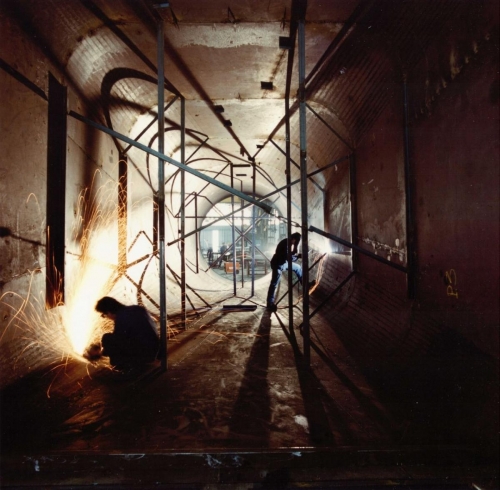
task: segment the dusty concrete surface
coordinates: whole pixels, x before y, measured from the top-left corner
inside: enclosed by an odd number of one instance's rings
[[[367,371],[366,366],[352,355],[325,320],[313,324],[311,368],[304,367],[300,329],[289,332],[285,308],[274,315],[258,305],[257,310],[228,312],[216,307],[205,314],[186,331],[170,341],[167,372],[163,372],[158,364],[143,372],[125,375],[111,370],[102,361],[95,365],[72,361],[57,369],[33,373],[2,392],[2,485],[6,487],[64,485],[74,488],[109,485],[125,488],[147,485],[174,488],[206,488],[206,484],[219,485],[211,488],[237,488],[223,485],[250,484],[258,488],[297,488],[306,481],[313,489],[352,486],[386,486],[388,481],[416,483],[418,489],[440,484],[451,488],[469,488],[473,482],[492,489],[497,482],[495,435],[491,400],[485,398],[492,374],[478,353],[461,351],[460,364],[455,356],[436,352],[441,359],[448,357],[448,364],[437,367],[430,356],[414,367],[414,372],[395,372]],[[262,304],[262,296],[245,299],[243,294],[223,304]]]

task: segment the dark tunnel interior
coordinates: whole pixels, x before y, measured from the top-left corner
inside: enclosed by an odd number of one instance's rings
[[[492,490],[498,488],[499,382],[499,0],[244,0],[236,2],[216,0],[1,0],[0,5],[0,125],[0,487],[9,488],[327,489],[380,488]],[[159,345],[157,357],[132,369],[121,369],[101,346],[118,328],[118,318],[95,308],[104,295],[147,310]],[[276,276],[279,243],[300,232],[298,275],[284,269],[271,306],[269,287]]]

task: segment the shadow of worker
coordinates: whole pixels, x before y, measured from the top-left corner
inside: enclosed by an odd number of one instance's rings
[[[233,409],[230,426],[231,435],[247,447],[264,447],[268,446],[271,416],[270,397],[268,379],[270,331],[271,327],[271,317],[269,312],[264,312],[253,343],[236,401]]]

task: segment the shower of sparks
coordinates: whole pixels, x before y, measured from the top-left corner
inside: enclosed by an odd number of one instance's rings
[[[117,259],[118,253],[117,225],[118,219],[118,211],[116,203],[116,182],[109,181],[92,192],[92,187],[80,193],[72,239],[79,245],[79,253],[67,254],[65,302],[51,309],[46,309],[45,292],[45,276],[40,268],[30,272],[28,291],[23,296],[10,290],[0,297],[0,303],[9,313],[10,319],[3,332],[0,341],[14,328],[22,333],[16,334],[21,343],[21,351],[16,358],[20,360],[29,349],[41,352],[36,357],[37,365],[51,364],[66,365],[69,358],[83,359],[82,355],[90,342],[99,341],[103,332],[111,327],[109,323],[102,320],[94,309],[96,301],[109,292],[120,276]],[[61,292],[56,292],[56,297],[62,297]]]
[[[326,253],[313,253],[312,258],[313,263],[317,263],[315,282],[314,286],[309,289],[309,294],[312,294],[318,287],[321,281],[324,272],[325,260],[328,254]]]
[[[80,241],[81,254],[78,261],[73,261],[68,277],[73,278],[72,282],[67,286],[64,312],[62,322],[72,349],[77,355],[82,355],[89,344],[95,340],[103,326],[103,322],[99,320],[94,310],[95,304],[99,298],[108,294],[111,288],[121,275],[118,266],[118,237],[117,226],[119,215],[115,198],[116,182],[108,181],[89,198],[90,191],[81,193],[77,213],[78,218],[73,231],[73,238]]]
[[[51,310],[45,310],[44,299],[44,295],[32,291],[37,274],[41,272],[40,270],[31,271],[28,292],[25,297],[13,292],[6,292],[0,297],[0,301],[7,310],[11,312],[10,319],[0,339],[1,341],[12,325],[23,332],[20,338],[24,343],[23,352],[30,348],[37,347],[44,347],[46,350],[45,354],[51,357],[60,356],[64,359],[67,349],[54,348],[57,343],[59,348],[62,343],[57,334],[60,317],[58,307]]]

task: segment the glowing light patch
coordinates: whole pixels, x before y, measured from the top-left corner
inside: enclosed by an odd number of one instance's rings
[[[26,290],[22,295],[10,290],[0,295],[0,303],[7,322],[0,336],[0,341],[10,341],[15,337],[18,348],[16,362],[33,350],[38,354],[30,357],[30,369],[49,364],[56,365],[51,370],[55,377],[64,370],[69,358],[84,360],[82,356],[91,343],[99,340],[107,325],[94,310],[98,298],[108,295],[126,270],[125,260],[118,260],[120,248],[118,243],[120,220],[123,216],[118,206],[117,182],[104,177],[97,171],[94,176],[91,186],[82,191],[78,199],[71,242],[66,243],[67,251],[65,269],[65,286],[64,303],[60,302],[56,308],[46,309],[45,278],[42,267],[32,270],[27,278]],[[56,298],[64,298],[60,291],[55,291]]]
[[[100,207],[98,211],[93,210],[89,224],[85,228],[82,243],[82,256],[73,263],[73,268],[70,277],[74,278],[73,283],[68,287],[65,312],[63,322],[67,337],[75,353],[82,355],[92,340],[99,323],[95,310],[95,305],[98,299],[108,294],[118,271],[117,260],[118,256],[117,221],[118,216],[116,206],[111,205]],[[100,189],[104,191],[105,187]]]
[[[63,321],[64,327],[70,343],[73,349],[76,353],[81,355],[89,344],[96,328],[96,314],[94,308],[96,303],[99,298],[107,294],[109,284],[113,275],[113,271],[99,263],[87,259],[87,263],[80,266],[82,270],[79,276],[78,284],[75,284],[71,296],[66,303],[66,307]]]

